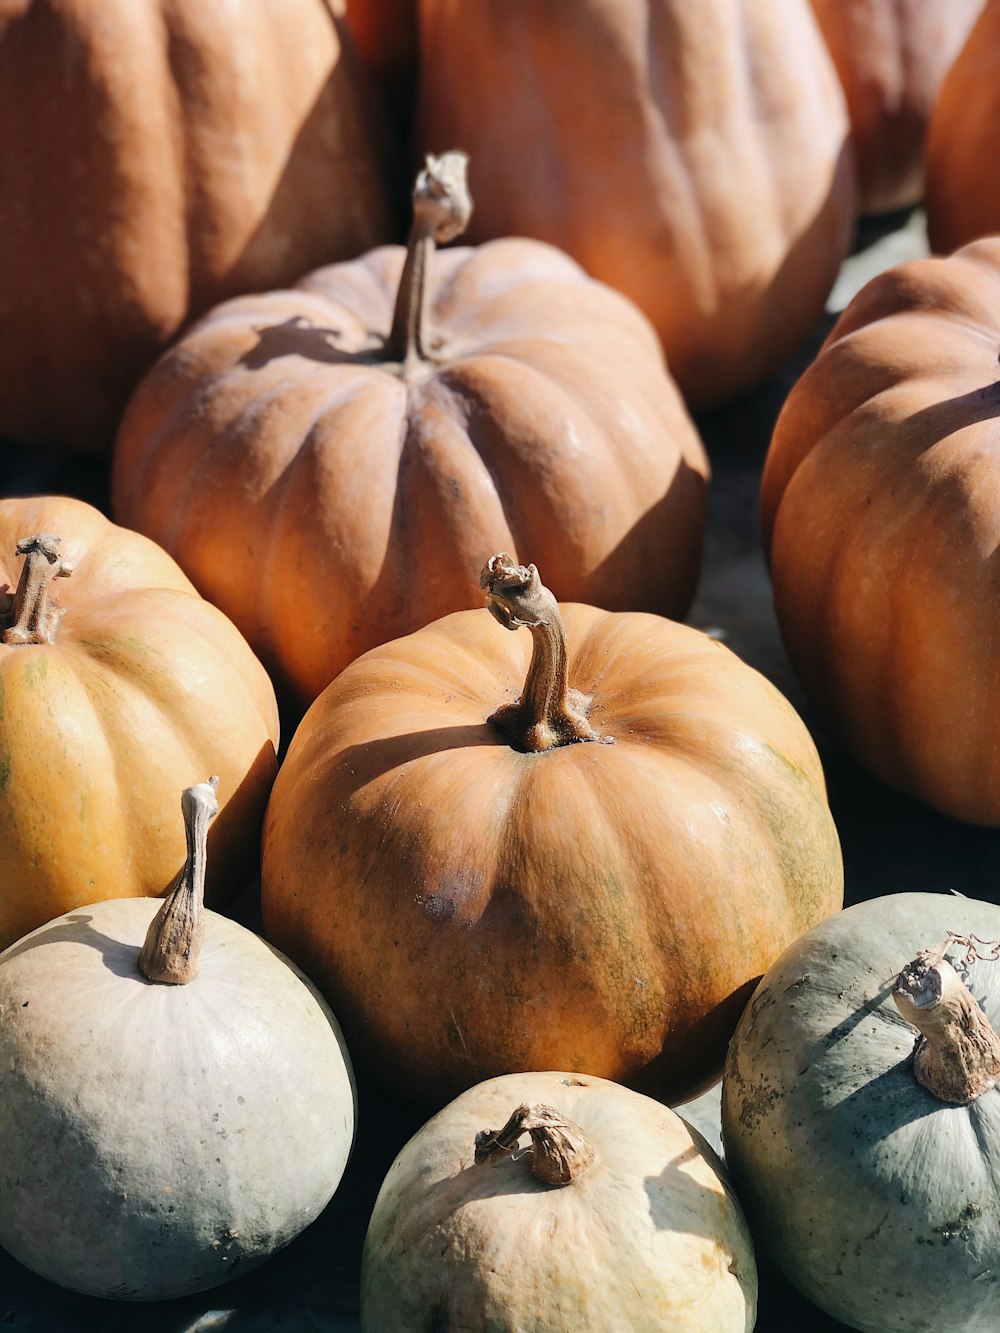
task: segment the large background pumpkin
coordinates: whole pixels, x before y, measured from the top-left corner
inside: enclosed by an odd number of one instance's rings
[[[927,124],[942,81],[983,6],[983,0],[812,0],[812,7],[835,64],[846,95],[858,172],[861,211],[876,214],[913,205],[923,197],[924,153]]]
[[[1000,744],[996,691],[1000,630],[996,612],[1000,534],[1000,476],[996,456],[997,417],[1000,413],[1000,239],[977,241],[948,259],[921,259],[876,277],[847,307],[816,360],[788,396],[775,429],[763,479],[762,503],[777,615],[789,656],[806,687],[858,757],[882,779],[958,818],[1000,825]]]
[[[1000,1],[989,0],[947,75],[934,108],[928,132],[926,200],[928,231],[932,249],[944,254],[980,236],[1000,232],[1000,186],[994,164],[1000,152],[1000,79],[996,78],[1000,56]]]
[[[132,398],[116,447],[114,477],[115,516],[157,540],[178,559],[202,593],[229,613],[281,682],[307,703],[356,655],[450,611],[482,604],[477,579],[484,560],[498,547],[536,554],[559,596],[681,615],[692,597],[701,553],[707,467],[704,450],[663,362],[656,335],[637,309],[550,246],[520,238],[441,251],[425,269],[441,191],[454,191],[455,216],[466,207],[459,166],[446,154],[459,176],[436,163],[417,192],[418,219],[409,247],[382,247],[349,264],[319,269],[290,290],[239,299],[213,310],[163,357]]]
[[[139,0],[2,0],[0,21],[0,435],[108,452],[127,393],[183,323],[223,297],[288,281],[316,263],[346,257],[390,235],[380,131],[354,52],[341,48],[342,0]]]
[[[593,275],[623,291],[651,317],[663,340],[670,368],[689,402],[700,405],[729,398],[775,370],[804,338],[820,313],[848,243],[854,207],[853,175],[844,150],[848,127],[843,95],[806,0],[576,0],[570,5],[506,0],[420,0],[420,141],[428,152],[459,145],[470,153],[475,212],[469,234],[475,241],[510,234],[534,236],[565,248]]]

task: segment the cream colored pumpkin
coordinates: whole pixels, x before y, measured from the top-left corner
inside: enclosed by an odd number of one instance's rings
[[[362,1265],[362,1324],[367,1333],[422,1333],[429,1329],[611,1333],[746,1333],[754,1327],[757,1289],[752,1239],[719,1160],[698,1133],[662,1104],[603,1079],[554,1071],[501,1076],[471,1088],[428,1122],[400,1152],[383,1183],[368,1228]],[[513,1124],[501,1143],[522,1143],[525,1150],[496,1149],[497,1132],[521,1104],[532,1113]],[[534,1125],[531,1151],[517,1133],[521,1121]],[[531,1172],[535,1162],[562,1182],[546,1183]]]

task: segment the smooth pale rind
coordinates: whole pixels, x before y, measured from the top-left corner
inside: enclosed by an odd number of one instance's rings
[[[490,1333],[537,1333],[555,1329],[642,1333],[749,1333],[755,1322],[757,1283],[752,1240],[719,1160],[698,1133],[662,1104],[602,1079],[548,1071],[506,1076],[472,1087],[428,1122],[400,1152],[382,1185],[367,1232],[362,1269],[362,1327],[369,1333],[424,1333],[433,1328],[468,1328]],[[568,1186],[546,1186],[531,1176],[526,1152],[492,1165],[473,1165],[475,1133],[500,1127],[521,1102],[550,1105],[578,1125],[597,1160]]]
[[[905,892],[855,905],[802,935],[769,970],[748,1006],[731,1042],[723,1086],[722,1123],[726,1159],[752,1227],[784,1272],[814,1303],[851,1327],[874,1333],[912,1333],[919,1329],[947,1329],[951,1333],[996,1333],[1000,1303],[1000,1093],[992,1089],[966,1107],[940,1102],[915,1080],[911,1058],[918,1032],[903,1020],[890,995],[898,972],[922,950],[944,943],[949,931],[1000,941],[1000,908],[991,903],[944,895]],[[974,961],[965,979],[995,1027],[1000,1023],[1000,963]],[[964,950],[955,945],[948,957],[960,961]]]
[[[437,1105],[484,1078],[520,1069],[575,1068],[636,1085],[669,1101],[681,1100],[718,1075],[729,1035],[752,986],[789,941],[842,904],[842,861],[815,746],[791,705],[762,677],[706,634],[656,617],[563,603],[571,685],[593,698],[588,720],[607,743],[579,743],[528,755],[513,748],[487,718],[522,691],[531,650],[530,635],[503,630],[485,610],[460,612],[363,656],[319,696],[293,739],[271,795],[263,837],[262,906],[266,934],[317,982],[378,1077],[413,1098]]]
[[[338,1024],[311,984],[276,951],[244,927],[209,911],[199,976],[183,986],[147,982],[137,970],[138,953],[159,902],[148,898],[101,901],[56,919],[14,944],[0,958],[0,1244],[33,1271],[72,1290],[121,1299],[164,1299],[211,1287],[262,1261],[318,1216],[340,1182],[352,1145],[355,1120],[354,1078]]]
[[[43,531],[59,535],[61,555],[75,572],[50,584],[50,600],[65,609],[53,643],[0,645],[0,946],[5,946],[43,922],[110,892],[117,897],[163,893],[184,861],[185,842],[178,803],[181,790],[218,773],[220,813],[210,833],[206,898],[213,906],[232,898],[254,871],[257,835],[276,765],[279,723],[275,693],[266,672],[234,625],[197,593],[176,562],[147,538],[118,527],[91,505],[59,496],[0,502],[0,584],[16,587],[23,561],[15,555],[17,540]]]

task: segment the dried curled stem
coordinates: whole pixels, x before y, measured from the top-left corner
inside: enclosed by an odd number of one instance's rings
[[[205,782],[186,789],[181,798],[187,847],[186,862],[170,888],[161,908],[150,924],[139,958],[139,969],[148,980],[168,984],[186,984],[197,976],[205,930],[204,915],[204,894],[208,828],[219,809],[216,793],[220,778],[213,776]]]
[[[467,184],[468,155],[454,150],[438,157],[427,155],[423,171],[418,174],[413,193],[413,219],[389,337],[385,350],[387,356],[402,363],[404,378],[430,358],[426,331],[430,268],[436,246],[454,239],[466,229],[472,213],[472,203]]]
[[[968,1104],[995,1086],[1000,1078],[1000,1040],[983,1011],[944,954],[946,945],[923,951],[898,974],[892,996],[903,1017],[917,1028],[920,1034],[914,1047],[913,1068],[918,1082],[942,1101],[957,1104]]]
[[[603,740],[587,719],[592,699],[568,686],[568,661],[565,631],[558,604],[550,591],[542,585],[535,565],[519,566],[508,553],[498,553],[489,560],[481,573],[480,586],[486,592],[488,609],[499,623],[511,631],[526,626],[533,637],[533,652],[522,694],[518,702],[500,707],[489,718],[520,750],[538,752],[574,742]]]
[[[61,539],[56,535],[43,533],[18,540],[16,548],[17,554],[25,557],[12,605],[8,610],[2,634],[3,644],[12,645],[53,643],[65,610],[48,599],[52,579],[71,576],[75,567],[60,556]]]
[[[506,1157],[515,1155],[520,1138],[526,1133],[530,1136],[530,1168],[535,1178],[547,1185],[568,1185],[596,1161],[596,1153],[580,1127],[549,1106],[521,1104],[501,1130],[481,1130],[475,1137],[475,1161],[477,1165],[487,1164],[494,1166]]]

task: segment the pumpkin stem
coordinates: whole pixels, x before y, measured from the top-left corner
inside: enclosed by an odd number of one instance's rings
[[[60,537],[50,534],[39,534],[17,541],[16,554],[26,556],[11,606],[8,610],[2,636],[3,643],[9,645],[53,643],[65,609],[49,601],[49,584],[54,578],[67,577],[73,573],[73,566],[60,557]]]
[[[552,1107],[541,1104],[533,1106],[521,1104],[501,1130],[481,1130],[475,1137],[475,1163],[495,1166],[508,1155],[513,1156],[521,1137],[526,1133],[530,1136],[530,1168],[536,1178],[546,1185],[567,1185],[579,1177],[596,1159],[596,1153],[579,1126],[567,1119]]]
[[[508,553],[499,553],[489,560],[481,573],[480,586],[486,593],[489,612],[507,629],[528,628],[533,637],[533,652],[521,698],[515,703],[502,706],[489,719],[520,749],[532,753],[575,742],[603,740],[586,719],[592,698],[568,687],[568,659],[564,626],[556,599],[540,582],[536,566],[519,567]]]
[[[968,1104],[995,1086],[1000,1078],[1000,1038],[965,984],[940,950],[924,950],[899,973],[892,993],[894,1001],[905,1019],[919,1029],[920,1034],[914,1047],[913,1068],[917,1081],[940,1100],[957,1104]]]
[[[169,984],[187,984],[198,975],[200,954],[205,932],[204,911],[204,892],[208,828],[219,808],[216,794],[219,778],[213,775],[207,782],[188,787],[181,796],[187,846],[185,863],[169,890],[162,906],[150,924],[139,958],[139,969],[148,980]]]
[[[424,169],[418,174],[413,193],[413,219],[395,306],[392,327],[385,349],[388,359],[401,361],[404,376],[428,359],[426,332],[430,263],[437,244],[451,241],[464,231],[471,217],[472,203],[466,180],[468,158],[465,153],[454,151],[438,157],[427,155]]]

